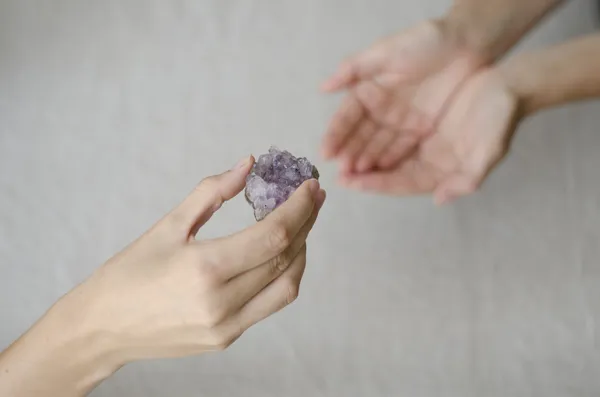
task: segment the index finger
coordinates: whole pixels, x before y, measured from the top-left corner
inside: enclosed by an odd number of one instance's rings
[[[315,208],[315,203],[320,187],[318,181],[313,179],[303,183],[292,195],[288,200],[263,220],[244,230],[230,236],[212,241],[210,245],[214,255],[219,264],[221,278],[229,279],[264,263],[279,255],[288,247],[310,217]]]
[[[321,89],[326,92],[335,92],[347,88],[361,79],[367,79],[372,77],[383,69],[388,58],[390,50],[388,48],[392,38],[385,38],[374,44],[370,47],[350,57],[340,65],[335,73],[325,82],[321,85]]]
[[[342,102],[339,108],[333,117],[323,139],[321,153],[326,159],[330,159],[336,156],[343,145],[356,130],[356,128],[365,115],[365,109],[357,98],[353,95],[348,95]]]

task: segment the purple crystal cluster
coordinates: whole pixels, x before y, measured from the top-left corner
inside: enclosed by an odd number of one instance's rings
[[[286,151],[282,151],[275,147],[271,147],[268,153],[260,156],[254,165],[246,180],[245,198],[253,207],[256,220],[260,221],[289,198],[292,194],[303,182],[312,178],[319,179],[319,174],[316,168],[305,158],[298,158]]]

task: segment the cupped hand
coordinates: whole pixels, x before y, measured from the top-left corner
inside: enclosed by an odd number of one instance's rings
[[[195,234],[223,204],[241,191],[253,161],[249,158],[233,169],[221,175],[210,177],[201,182],[191,195],[143,236],[100,268],[94,275],[71,294],[71,304],[85,313],[84,319],[76,325],[107,336],[113,354],[123,363],[144,358],[184,356],[226,348],[249,327],[289,304],[296,298],[306,263],[306,241],[326,196],[316,180],[307,181],[279,208],[262,221],[233,235],[211,240],[196,241]]]
[[[385,169],[391,168],[432,133],[450,99],[464,81],[475,73],[483,61],[463,47],[450,27],[442,21],[429,21],[405,32],[389,37],[342,63],[338,70],[322,87],[325,92],[348,90],[346,96],[330,123],[322,144],[322,153],[325,158],[340,160],[341,173],[370,171],[374,168]]]
[[[428,138],[408,157],[391,170],[349,174],[341,177],[341,183],[347,187],[393,195],[411,195],[433,193],[437,203],[442,204],[472,193],[479,188],[485,178],[505,155],[520,115],[518,98],[507,85],[501,73],[495,69],[489,69],[481,72],[469,79],[456,96],[440,121],[435,134]]]

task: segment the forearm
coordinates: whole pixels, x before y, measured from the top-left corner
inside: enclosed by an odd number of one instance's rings
[[[103,380],[119,368],[111,356],[110,342],[106,336],[99,333],[86,331],[79,315],[75,315],[69,303],[59,302],[23,336],[0,354],[0,395],[16,397],[61,396],[84,396]]]
[[[520,98],[523,112],[527,115],[546,108],[569,102],[577,101],[600,96],[600,34],[594,34],[573,40],[544,50],[518,55],[499,66],[499,70],[511,90]]]
[[[456,0],[444,20],[449,29],[466,48],[480,57],[486,62],[492,62],[500,58],[511,48],[534,26],[547,14],[560,4],[564,0]]]

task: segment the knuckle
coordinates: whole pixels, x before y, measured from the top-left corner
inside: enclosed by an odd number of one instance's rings
[[[288,230],[282,223],[276,223],[273,227],[269,233],[268,238],[269,249],[270,248],[275,251],[280,251],[286,248],[290,244],[291,240],[290,232]]]
[[[196,190],[205,191],[211,191],[216,189],[218,180],[217,176],[210,176],[205,178],[197,185]]]
[[[286,254],[281,254],[272,259],[270,263],[270,268],[272,273],[276,275],[281,273],[285,271],[287,268],[289,264],[289,262],[288,258]]]
[[[188,225],[189,221],[187,216],[180,211],[174,210],[167,215],[158,225],[165,225],[169,231],[182,229]]]
[[[218,317],[211,313],[212,314],[207,314],[203,319],[202,324],[207,328],[213,328],[217,326],[220,322]]]
[[[225,319],[227,314],[225,310],[212,307],[208,307],[203,310],[201,317],[202,318],[201,323],[204,327],[211,329],[219,325]]]
[[[222,351],[228,348],[234,342],[236,338],[228,335],[221,331],[214,331],[209,334],[209,338],[208,343],[212,346],[214,350]]]
[[[216,351],[223,351],[230,347],[230,345],[234,342],[230,342],[229,341],[214,345]]]
[[[295,280],[291,279],[286,279],[287,281],[285,285],[285,289],[286,293],[285,298],[285,304],[286,306],[291,304],[292,303],[298,298],[299,294],[299,285]]]
[[[213,287],[221,283],[221,266],[218,265],[222,262],[215,251],[208,249],[194,249],[190,260],[197,265],[198,272],[197,272],[200,283],[206,287]]]
[[[218,268],[219,267],[208,261],[201,261],[199,268],[199,280],[201,285],[205,287],[214,287],[220,283],[220,278]]]
[[[509,149],[509,142],[503,137],[494,140],[488,145],[487,156],[490,162],[495,163],[505,156]]]
[[[500,159],[503,155],[504,151],[502,146],[500,145],[494,145],[488,149],[487,157],[489,162],[493,163]]]

